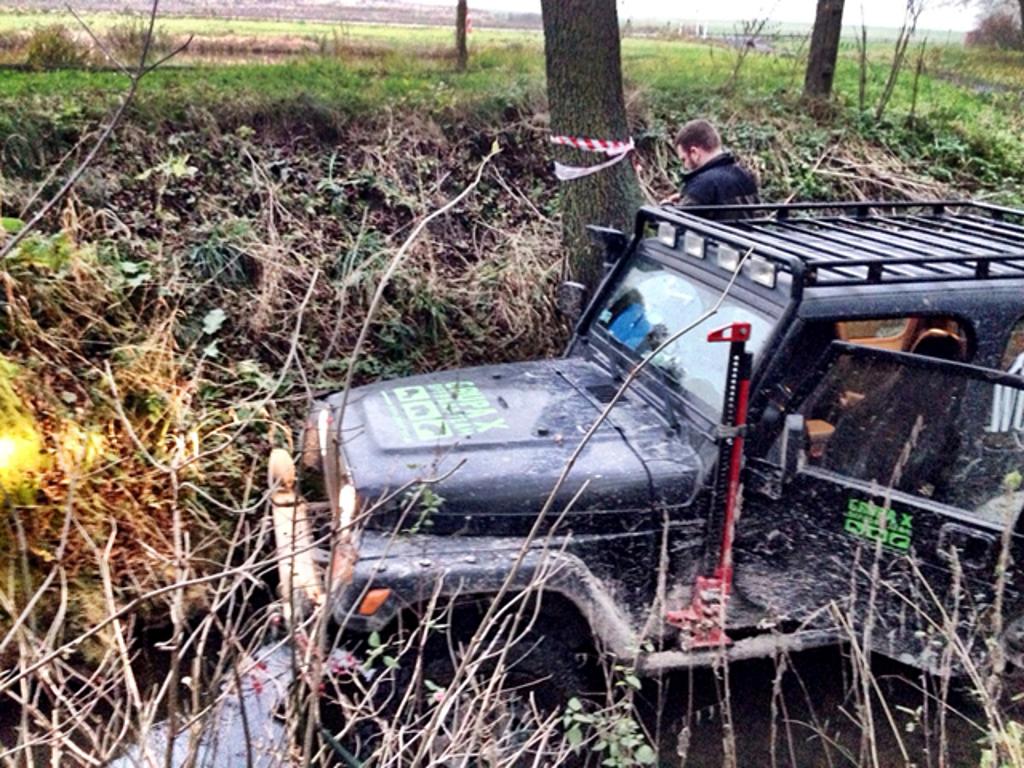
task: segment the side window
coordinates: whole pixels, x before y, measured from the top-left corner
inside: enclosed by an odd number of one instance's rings
[[[1024,429],[1024,398],[1017,391],[1004,387],[997,387],[993,401],[989,431],[996,433],[1012,429],[1019,432]],[[1016,323],[1012,330],[1002,360],[1002,369],[1017,376],[1024,376],[1024,317]]]
[[[1024,318],[1020,318],[1011,331],[1003,357],[1001,369],[1020,375],[1024,372]]]
[[[955,366],[912,366],[882,354],[839,354],[800,409],[807,421],[810,440],[809,464],[843,476],[947,504],[994,524],[1013,521],[1024,503],[1024,435],[1013,420],[995,425],[990,416],[995,405],[1010,400],[1024,412],[1024,390],[1013,385],[996,385]],[[845,383],[854,377],[863,385],[858,397],[852,399]]]
[[[903,316],[895,317],[840,321],[836,323],[836,339],[883,350],[909,352],[956,361],[967,362],[969,352],[966,331],[955,318],[940,316]]]
[[[967,362],[968,350],[965,330],[957,320],[947,317],[904,316],[893,318],[862,319],[836,322],[835,334],[838,339],[854,344],[889,351],[907,352],[957,362]],[[855,405],[865,399],[878,385],[876,378],[858,366],[844,366],[843,381],[835,381],[840,402],[844,408]],[[822,455],[825,442],[830,440],[835,428],[836,412],[807,418],[812,458]]]
[[[910,338],[913,324],[910,317],[844,321],[837,324],[837,335],[840,339],[854,343],[899,351],[909,348]]]

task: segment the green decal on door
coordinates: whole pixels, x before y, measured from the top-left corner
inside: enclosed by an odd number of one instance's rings
[[[848,503],[843,529],[854,536],[874,542],[881,542],[883,546],[899,552],[908,552],[912,541],[912,528],[913,518],[910,513],[900,512],[880,506],[868,501],[850,498]]]
[[[423,385],[401,386],[381,392],[394,424],[405,443],[416,443],[472,436],[498,430],[508,429],[508,424],[477,386],[470,382],[451,382]]]

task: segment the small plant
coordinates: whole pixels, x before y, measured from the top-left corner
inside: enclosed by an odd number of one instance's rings
[[[350,35],[347,26],[342,24],[331,29],[330,34],[324,34],[316,36],[317,51],[320,56],[326,57],[343,58],[351,47]]]
[[[602,756],[601,765],[613,768],[642,765],[654,765],[657,761],[656,751],[650,745],[637,720],[633,709],[632,694],[641,688],[641,682],[631,669],[616,664],[613,670],[616,679],[612,688],[615,701],[608,706],[595,712],[589,712],[579,698],[573,698],[568,701],[562,722],[568,744],[576,751],[588,749]]]
[[[749,53],[757,49],[758,39],[764,32],[770,20],[767,16],[744,20],[736,25],[734,44],[736,48],[736,60],[730,77],[723,89],[724,92],[729,93],[733,92],[737,85],[742,68]]]
[[[148,19],[144,19],[140,17],[114,25],[105,33],[105,38],[108,49],[122,61],[137,62],[141,57],[149,31]],[[171,38],[167,31],[161,28],[155,28],[149,46],[147,60],[163,56],[170,52],[173,46]]]
[[[444,498],[439,495],[428,485],[422,485],[417,490],[410,493],[409,502],[418,506],[418,517],[407,532],[414,535],[433,525],[433,517],[440,508],[444,502]]]
[[[89,63],[89,50],[78,42],[67,28],[61,25],[52,25],[38,28],[33,32],[27,44],[25,64],[30,69],[36,71],[83,68]]]
[[[990,748],[982,750],[980,764],[982,768],[1014,768],[1021,765],[1024,760],[1024,728],[1017,721],[1009,721],[1002,733],[993,734],[994,742]]]
[[[186,262],[196,273],[205,279],[216,280],[220,286],[239,286],[249,283],[257,269],[238,242],[243,231],[241,227],[224,226],[218,225],[211,230],[204,240],[190,247],[186,255]]]
[[[375,669],[378,658],[386,669],[397,669],[400,665],[396,655],[396,650],[391,643],[382,639],[379,632],[373,631],[367,639],[368,651],[363,662],[363,667],[366,671]],[[431,683],[427,686],[433,685],[432,692],[441,688]]]
[[[904,65],[909,44],[915,34],[920,17],[925,7],[923,0],[907,0],[905,10],[903,24],[900,29],[896,40],[893,56],[886,81],[875,109],[875,122],[881,121],[895,90],[897,81]]]
[[[8,260],[8,269],[17,273],[33,272],[37,274],[63,274],[72,264],[86,256],[86,250],[77,249],[67,236],[62,233],[50,236],[31,235],[12,252]],[[10,228],[16,231],[15,225]]]

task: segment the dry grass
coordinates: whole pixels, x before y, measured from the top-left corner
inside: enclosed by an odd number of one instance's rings
[[[175,509],[185,508],[191,540],[207,566],[220,561],[237,510],[253,505],[254,471],[271,445],[284,444],[311,394],[344,381],[351,349],[394,238],[403,237],[410,217],[452,183],[446,168],[459,166],[473,151],[425,140],[416,126],[384,125],[383,140],[368,133],[350,137],[345,165],[325,175],[326,158],[296,154],[282,167],[277,150],[236,135],[221,137],[211,156],[174,162],[187,153],[158,154],[157,143],[140,145],[136,170],[99,165],[63,210],[64,233],[27,241],[5,265],[4,356],[18,367],[14,387],[42,435],[50,462],[30,480],[36,492],[32,506],[18,513],[32,549],[20,553],[11,531],[2,537],[10,564],[24,556],[29,573],[44,571],[58,544],[68,507],[94,541],[107,541],[112,523],[118,526],[110,563],[119,588],[135,593],[166,582],[173,545],[167,534]],[[555,352],[563,338],[551,303],[558,265],[555,225],[530,213],[505,176],[517,160],[500,158],[484,180],[485,193],[501,203],[483,216],[478,199],[429,228],[388,290],[364,357],[354,372],[357,382],[371,376]],[[61,564],[84,594],[92,592],[96,576],[92,552],[74,525]],[[171,500],[163,467],[180,460],[182,450],[190,454],[182,469],[180,501]],[[89,186],[114,182],[126,190],[103,205],[88,202]],[[66,629],[72,634],[92,621],[90,602],[83,599]],[[203,326],[212,310],[224,312],[222,327]],[[415,166],[427,163],[436,169],[432,183]],[[229,179],[213,170],[231,155]],[[410,156],[401,147],[419,142],[422,153]],[[32,590],[17,587],[18,603]],[[305,314],[296,313],[309,293]]]
[[[289,424],[304,410],[314,390],[348,376],[350,351],[393,246],[376,216],[397,216],[393,237],[450,183],[444,171],[424,190],[421,175],[410,176],[397,145],[423,139],[407,129],[386,133],[383,143],[352,144],[358,160],[316,185],[305,180],[296,191],[247,139],[227,137],[254,210],[228,227],[200,221],[216,204],[202,205],[196,228],[211,235],[192,246],[173,223],[197,170],[184,159],[170,157],[137,175],[151,192],[148,217],[132,219],[147,237],[124,223],[125,210],[68,201],[62,235],[27,240],[6,263],[5,356],[19,364],[13,383],[19,409],[30,415],[52,461],[5,489],[4,543],[10,568],[1,591],[9,623],[0,648],[9,671],[0,687],[21,713],[17,739],[2,752],[5,765],[46,754],[61,764],[99,764],[151,728],[159,712],[174,728],[212,704],[205,692],[227,691],[270,631],[256,576],[272,567],[256,474],[270,446],[290,443]],[[409,332],[415,315],[452,363],[556,344],[550,296],[557,270],[551,265],[550,221],[505,234],[500,219],[516,215],[522,196],[501,206],[482,232],[441,220],[419,241],[390,288],[357,379],[378,374],[384,364],[425,367],[440,362],[423,343],[418,361],[406,359],[407,339],[387,336]],[[170,670],[155,689],[137,673],[141,623],[166,625]],[[325,207],[341,199],[364,210],[354,230],[310,208],[305,192],[322,193]],[[431,754],[434,740],[402,732],[381,742],[393,763],[413,744]],[[303,700],[295,723],[328,704]],[[106,237],[100,250],[78,242],[86,235]],[[213,642],[225,651],[212,661],[204,648]],[[512,190],[508,182],[489,175],[487,185]],[[447,242],[454,233],[461,238],[455,259]],[[458,749],[461,738],[448,734],[445,749]],[[385,194],[392,206],[362,202]],[[504,348],[493,349],[488,339],[501,335]],[[208,319],[220,309],[223,327]],[[452,727],[447,714],[434,729]]]

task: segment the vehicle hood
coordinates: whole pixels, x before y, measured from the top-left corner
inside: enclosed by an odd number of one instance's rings
[[[374,384],[351,390],[342,414],[340,393],[327,400],[338,426],[343,458],[363,502],[382,502],[373,520],[374,526],[429,527],[432,532],[513,533],[527,531],[547,501],[575,450],[619,386],[595,363],[578,358],[564,359],[460,369]],[[634,393],[628,391],[582,450],[550,506],[550,515],[581,531],[636,527],[639,518],[663,506],[689,503],[701,465],[684,432],[669,430],[661,412]],[[427,482],[432,492],[410,506],[408,492]]]

